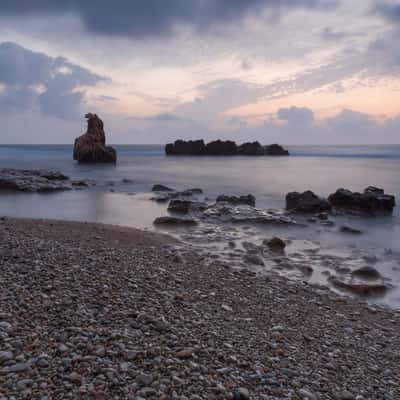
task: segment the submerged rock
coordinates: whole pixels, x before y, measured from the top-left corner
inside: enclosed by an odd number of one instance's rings
[[[197,221],[191,218],[181,217],[167,216],[163,216],[165,217],[159,217],[154,220],[153,224],[156,225],[167,225],[180,226],[178,225],[185,226],[190,226],[197,225]]]
[[[160,184],[154,184],[151,190],[153,192],[172,192],[175,190],[167,186]]]
[[[325,199],[318,196],[311,191],[307,191],[302,193],[296,192],[291,192],[286,195],[286,209],[293,212],[306,213],[310,213],[327,212],[331,211],[331,204]]]
[[[254,207],[255,205],[256,200],[255,196],[254,196],[250,194],[246,195],[240,196],[235,196],[221,195],[217,197],[216,202],[219,203],[223,202],[235,205],[240,205],[240,204],[252,206]]]
[[[106,146],[104,127],[103,122],[96,114],[89,113],[85,115],[87,122],[87,132],[75,140],[73,156],[74,160],[83,163],[115,163],[117,159],[117,155],[115,149],[109,146]]]
[[[388,215],[392,214],[395,204],[395,196],[384,194],[384,190],[374,187],[367,187],[363,193],[353,192],[346,189],[339,189],[328,197],[330,202],[335,208],[343,210],[372,215]]]
[[[345,225],[346,226],[341,226],[340,229],[341,232],[346,233],[357,235],[363,234],[362,233],[362,231],[355,228],[353,228],[349,226]]]

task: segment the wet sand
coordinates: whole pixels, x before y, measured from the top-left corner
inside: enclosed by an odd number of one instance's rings
[[[288,280],[276,274],[260,277],[250,271],[233,270],[217,261],[211,264],[202,256],[169,236],[128,228],[97,224],[4,218],[0,224],[0,398],[53,399],[136,399],[140,398],[177,399],[342,399],[396,399],[400,397],[400,336],[400,313],[353,299],[341,297],[324,287]]]

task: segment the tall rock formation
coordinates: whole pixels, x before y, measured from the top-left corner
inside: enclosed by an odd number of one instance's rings
[[[87,120],[87,132],[79,137],[75,140],[73,156],[74,159],[81,163],[116,163],[117,157],[116,150],[110,146],[106,146],[104,127],[103,121],[95,114],[89,113],[84,116]]]

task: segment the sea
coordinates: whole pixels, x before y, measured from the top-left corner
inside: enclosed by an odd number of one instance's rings
[[[47,194],[17,193],[2,193],[0,199],[0,215],[20,217],[56,219],[108,223],[151,230],[156,230],[152,223],[157,216],[167,215],[166,205],[151,201],[151,187],[155,184],[163,184],[179,190],[196,187],[202,189],[206,199],[211,200],[220,194],[243,195],[250,193],[257,197],[257,208],[283,210],[285,206],[285,197],[288,192],[311,190],[322,196],[327,196],[341,187],[360,192],[370,185],[384,188],[386,193],[393,194],[400,200],[400,145],[352,146],[286,146],[292,154],[288,157],[207,157],[165,156],[163,145],[115,145],[119,158],[116,165],[82,165],[72,161],[72,145],[0,145],[0,168],[37,169],[59,170],[73,179],[93,180],[97,184],[88,190],[78,190]],[[328,270],[351,269],[370,264],[380,272],[391,289],[383,296],[366,300],[400,309],[400,209],[396,207],[393,216],[380,217],[343,216],[336,218],[334,227],[311,224],[305,228],[246,227],[214,227],[227,234],[218,236],[220,243],[213,236],[209,241],[196,239],[207,236],[208,230],[199,228],[192,234],[192,245],[201,242],[202,249],[207,248],[207,254],[220,251],[220,257],[237,266],[237,258],[229,260],[226,243],[233,231],[239,247],[241,243],[261,241],[263,237],[279,236],[289,240],[288,257],[300,263],[310,263],[314,272],[307,277],[296,272],[277,271],[290,277],[314,283],[327,285]],[[362,235],[343,234],[339,228],[343,224],[362,230]],[[267,260],[264,267],[257,266],[257,272],[273,269]],[[181,237],[190,241],[190,232],[185,232]]]

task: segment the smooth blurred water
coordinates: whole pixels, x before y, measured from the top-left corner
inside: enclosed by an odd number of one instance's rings
[[[290,157],[165,157],[163,146],[137,145],[115,146],[118,152],[118,163],[114,165],[80,165],[72,160],[72,146],[57,145],[39,146],[0,146],[0,167],[59,170],[75,179],[94,179],[98,185],[92,189],[51,194],[0,194],[0,215],[52,218],[110,223],[152,229],[153,218],[166,214],[166,206],[149,201],[149,192],[153,184],[160,183],[179,189],[198,187],[202,188],[206,196],[212,199],[219,194],[254,194],[257,199],[257,206],[261,208],[284,208],[286,192],[311,190],[325,197],[341,186],[358,192],[371,185],[381,187],[400,200],[400,145],[378,146],[289,146]],[[308,229],[296,231],[295,235],[301,239],[317,240],[327,247],[337,249],[354,247],[367,250],[372,253],[393,254],[393,260],[400,260],[400,234],[399,211],[397,207],[393,216],[381,218],[344,217],[338,219],[337,224],[345,223],[364,230],[364,235],[356,236],[340,234],[337,229]],[[388,274],[400,287],[400,272],[392,270]],[[400,291],[393,293],[391,302],[400,305]]]
[[[164,183],[180,189],[191,187],[202,187],[210,196],[222,193],[240,194],[253,193],[257,197],[258,205],[264,207],[283,207],[285,193],[293,190],[302,191],[309,189],[326,196],[341,186],[353,190],[361,190],[370,185],[382,187],[389,193],[400,195],[400,177],[398,173],[400,164],[400,145],[382,146],[297,146],[289,147],[291,157],[166,157],[162,146],[138,145],[116,146],[119,158],[117,165],[80,165],[72,161],[72,146],[60,145],[39,146],[0,146],[0,167],[25,168],[29,169],[38,168],[57,169],[75,178],[93,179],[105,184],[114,180],[117,191],[148,191],[154,183]],[[134,185],[119,184],[125,178],[133,179]]]

